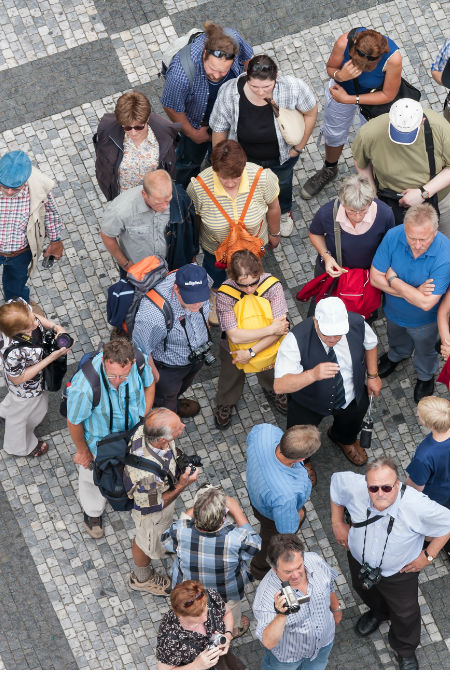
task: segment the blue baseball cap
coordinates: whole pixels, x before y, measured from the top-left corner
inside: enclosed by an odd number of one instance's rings
[[[31,174],[32,168],[31,162],[27,155],[22,150],[12,151],[2,156],[0,160],[0,184],[7,188],[15,189],[23,185],[27,181]]]
[[[176,271],[176,282],[183,302],[189,304],[193,304],[206,301],[209,297],[209,288],[207,272],[203,267],[196,264],[191,263],[183,266]]]

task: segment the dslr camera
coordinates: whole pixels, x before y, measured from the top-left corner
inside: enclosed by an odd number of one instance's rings
[[[382,576],[380,567],[372,568],[368,563],[364,563],[359,570],[358,577],[361,582],[361,585],[364,590],[369,590],[380,582]]]
[[[194,473],[195,469],[203,466],[202,461],[200,456],[196,454],[192,455],[188,455],[179,450],[175,460],[177,467],[177,479],[189,466],[191,469],[190,474]]]
[[[284,606],[288,608],[285,614],[292,614],[298,612],[300,609],[300,605],[306,603],[310,601],[310,596],[306,595],[299,598],[295,593],[288,581],[284,581],[281,585],[281,592],[285,599],[285,604]]]
[[[204,361],[206,365],[210,366],[215,363],[216,359],[211,350],[212,342],[213,341],[209,340],[202,345],[201,345],[196,349],[191,350],[191,354],[189,355],[189,359],[190,363],[195,363],[200,361]]]
[[[227,640],[226,636],[225,635],[220,633],[216,633],[209,639],[208,650],[214,649],[216,647],[222,647],[226,644]]]
[[[46,356],[59,349],[64,348],[70,348],[74,343],[74,341],[68,333],[60,333],[57,337],[53,330],[48,329],[43,332],[42,343],[44,354]]]

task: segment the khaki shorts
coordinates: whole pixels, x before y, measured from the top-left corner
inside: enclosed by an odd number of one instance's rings
[[[175,500],[165,508],[158,512],[147,515],[142,515],[133,508],[132,515],[136,528],[135,542],[138,547],[148,556],[152,559],[160,559],[166,557],[167,554],[160,541],[162,533],[172,525],[175,506]]]

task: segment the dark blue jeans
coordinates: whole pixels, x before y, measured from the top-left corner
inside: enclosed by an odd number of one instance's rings
[[[280,192],[278,197],[282,214],[289,212],[292,207],[292,194],[293,174],[294,168],[299,158],[298,156],[287,159],[288,160],[280,166],[277,160],[269,160],[265,161],[253,160],[248,160],[265,168],[269,168],[278,176]]]
[[[29,290],[26,285],[28,277],[28,267],[32,258],[31,250],[27,250],[16,256],[11,258],[0,255],[0,265],[3,265],[3,270],[2,279],[5,302],[18,296],[29,302]]]
[[[176,183],[182,185],[185,189],[190,181],[191,177],[195,177],[199,174],[201,165],[206,154],[210,155],[212,147],[211,142],[197,144],[180,132],[180,138],[176,152]]]
[[[207,273],[213,280],[213,288],[215,289],[219,288],[221,284],[225,281],[227,277],[225,269],[219,268],[215,266],[216,259],[214,254],[204,251],[203,266]]]

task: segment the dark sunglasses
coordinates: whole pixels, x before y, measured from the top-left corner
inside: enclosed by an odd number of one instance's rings
[[[208,49],[207,52],[209,55],[213,55],[217,58],[223,58],[226,60],[233,60],[235,59],[235,55],[231,53],[229,53],[219,50],[214,50]]]
[[[247,288],[255,286],[259,283],[259,279],[249,284],[243,284],[236,282],[235,282],[238,287],[241,288]]]
[[[364,58],[372,62],[379,60],[380,56],[370,56],[356,47],[355,46],[355,50],[358,55],[362,58]]]
[[[204,592],[202,591],[199,593],[192,599],[183,603],[183,607],[186,608],[188,608],[192,606],[196,600],[198,600],[204,597]]]
[[[127,132],[131,131],[132,130],[140,131],[144,129],[145,125],[145,124],[143,125],[126,126],[122,126],[123,130]]]
[[[392,486],[388,485],[376,486],[368,486],[369,493],[370,492],[374,494],[377,493],[380,489],[385,493],[390,493],[393,489],[395,487],[397,480]]]

